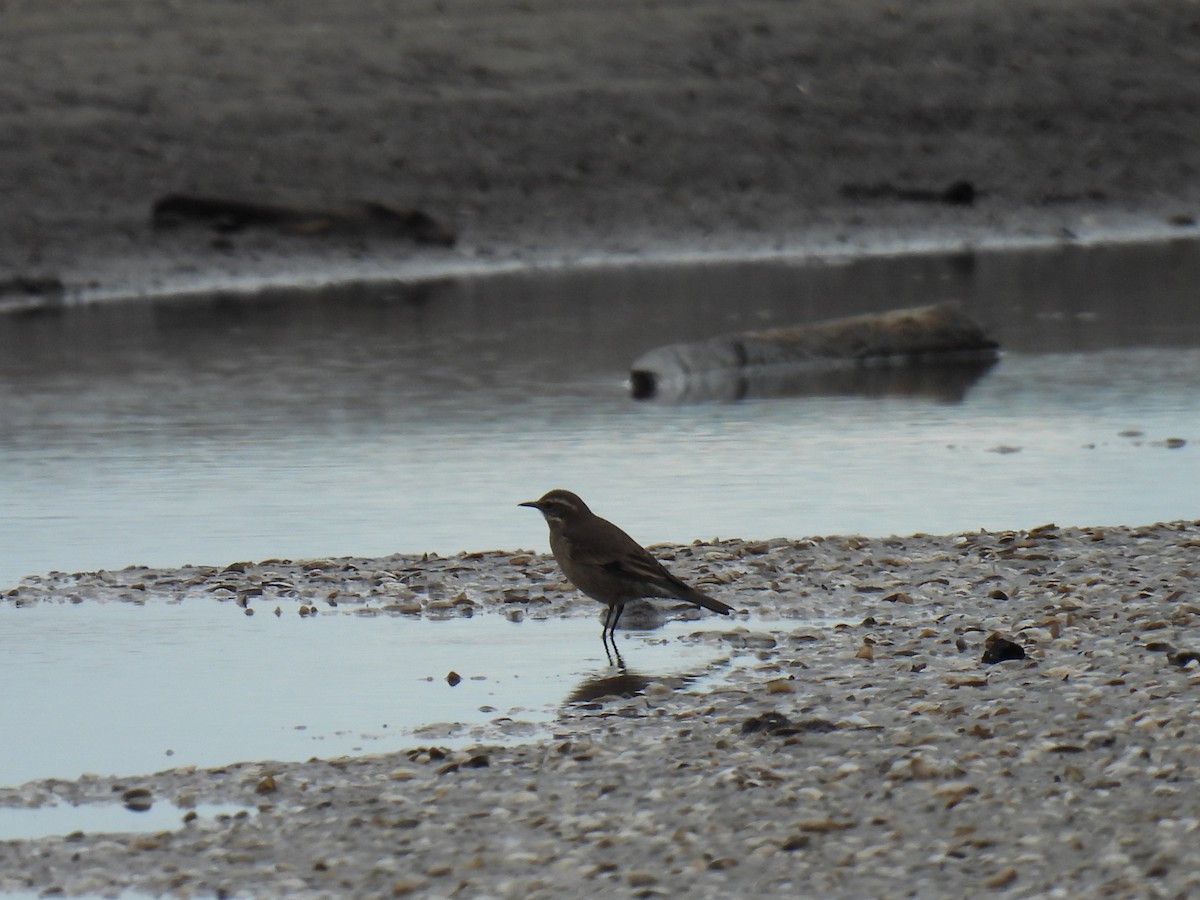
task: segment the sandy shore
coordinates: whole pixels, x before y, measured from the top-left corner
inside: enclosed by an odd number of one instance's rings
[[[799,252],[1154,234],[1195,236],[1200,193],[1200,6],[1188,0],[1039,2],[674,3],[633,0],[590,6],[553,0],[444,0],[393,7],[368,0],[163,3],[10,2],[0,13],[0,303],[142,294],[207,286],[422,274],[510,265],[669,254]],[[76,835],[0,844],[0,890],[243,896],[667,896],[732,897],[1190,896],[1200,891],[1196,640],[1200,522],[1141,528],[699,545],[675,551],[674,567],[747,612],[711,639],[728,652],[715,690],[652,683],[640,697],[564,705],[552,733],[534,743],[293,764],[256,762],[124,779],[91,778],[0,789],[3,804],[109,801],[127,787],[146,787],[157,802],[243,802],[254,814],[150,836]],[[179,193],[329,209],[366,201],[419,210],[457,234],[452,248],[366,231],[153,227],[153,203]],[[503,592],[524,591],[566,614],[580,603],[541,556],[517,563],[500,553],[463,560],[454,584],[480,614],[499,614]],[[110,600],[156,573],[165,592],[203,591],[217,578],[253,581],[260,569],[117,573]],[[77,587],[53,577],[29,580],[4,602],[59,602]],[[987,666],[980,660],[988,634],[1005,632],[1028,657]],[[787,624],[824,614],[853,623],[824,631]],[[339,579],[363,603],[385,603],[366,581]],[[306,590],[320,568],[284,572]],[[428,614],[429,594],[392,600]],[[382,579],[395,559],[361,564]]]
[[[123,295],[231,283],[307,281],[340,277],[401,277],[506,264],[704,252],[805,252],[1010,239],[1059,240],[1134,232],[1194,234],[1200,207],[1200,13],[1190,0],[987,3],[982,0],[727,3],[626,0],[592,8],[556,0],[442,0],[404,4],[402,13],[370,0],[324,5],[305,0],[187,3],[10,3],[0,16],[0,93],[5,125],[0,146],[0,283],[10,297],[38,288],[70,297]],[[452,250],[374,233],[283,234],[269,227],[219,234],[205,228],[154,229],[150,211],[159,198],[179,193],[327,208],[365,201],[421,210],[459,236]]]
[[[157,803],[241,803],[249,815],[197,821],[153,835],[78,834],[0,844],[0,890],[241,896],[432,896],[964,897],[994,891],[1004,896],[1183,897],[1200,890],[1200,822],[1193,790],[1200,773],[1199,685],[1200,521],[1140,528],[1058,529],[873,540],[848,538],[702,544],[659,550],[673,568],[739,609],[727,627],[691,636],[721,650],[712,685],[697,689],[659,675],[637,696],[564,703],[544,738],[528,743],[292,763],[250,762],[206,770],[187,768],[134,778],[44,782],[0,790],[2,805],[107,802],[140,788]],[[204,604],[272,583],[288,615],[307,603],[336,616],[369,607],[411,615],[507,615],[517,608],[594,615],[545,557],[491,553],[430,560],[402,557],[159,571],[135,568],[102,576],[50,576],[25,580],[8,603],[138,601],[150,593]],[[987,664],[982,658],[994,631],[1006,635],[1026,657]],[[338,609],[322,601],[336,585]],[[814,628],[820,618],[846,624]]]

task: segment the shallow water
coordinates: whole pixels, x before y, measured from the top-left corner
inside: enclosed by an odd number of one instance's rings
[[[246,760],[298,760],[395,751],[406,747],[520,739],[544,731],[561,709],[599,680],[618,674],[599,638],[599,618],[585,616],[513,623],[498,614],[438,621],[411,617],[332,612],[302,618],[291,603],[280,616],[273,615],[274,602],[260,603],[251,617],[232,602],[157,600],[145,604],[84,602],[73,604],[0,605],[0,720],[5,726],[4,753],[0,755],[0,785],[14,785],[42,777],[76,778],[85,773],[135,775],[187,765],[212,766]],[[728,621],[670,622],[661,631],[620,633],[616,641],[627,671],[652,680],[702,675],[717,656],[716,649],[677,636],[729,625]],[[455,686],[446,681],[451,670],[462,678]]]
[[[1200,244],[1169,244],[961,254],[806,266],[781,262],[524,274],[440,282],[154,303],[139,302],[0,317],[0,587],[32,572],[250,559],[547,546],[541,517],[515,505],[558,485],[571,488],[645,542],[857,532],[872,535],[1059,524],[1131,523],[1196,517],[1200,506]],[[1000,362],[973,382],[897,385],[732,403],[663,404],[631,401],[624,378],[634,357],[661,343],[948,299],[959,299],[1006,347]]]
[[[191,809],[183,809],[168,803],[158,802],[145,811],[132,811],[120,803],[71,805],[57,804],[35,807],[0,807],[0,840],[33,839],[56,835],[66,836],[76,833],[156,833],[185,827],[185,817],[194,812],[197,821],[211,820],[219,816],[233,816],[245,811],[244,807],[225,804],[200,804]],[[0,889],[0,896],[8,897],[13,895]]]
[[[820,266],[779,263],[539,273],[421,285],[90,307],[0,317],[0,588],[28,573],[240,560],[547,546],[541,516],[515,505],[555,486],[571,487],[645,543],[703,538],[947,532],[961,529],[1146,522],[1200,516],[1200,248],[1178,244],[889,259]],[[323,614],[311,620],[262,608],[251,618],[229,604],[85,604],[18,608],[0,602],[0,722],[6,723],[0,785],[85,772],[132,774],[181,765],[378,752],[426,743],[518,738],[545,729],[572,694],[612,673],[591,617],[515,624],[495,615],[443,622]],[[660,343],[956,298],[1003,343],[1005,354],[993,368],[967,379],[879,382],[748,401],[668,404],[630,400],[625,379],[632,359]],[[700,625],[683,622],[621,643],[630,668],[652,678],[696,674],[712,663],[712,651],[675,639]],[[452,689],[444,679],[452,668],[465,678]]]

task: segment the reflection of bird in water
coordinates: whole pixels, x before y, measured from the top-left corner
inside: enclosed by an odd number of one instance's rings
[[[543,514],[549,527],[551,550],[565,576],[583,593],[609,607],[602,634],[609,635],[614,632],[627,602],[647,597],[676,598],[698,605],[723,615],[731,613],[733,608],[688,585],[672,574],[652,555],[616,525],[594,514],[580,498],[570,491],[555,488],[537,500],[519,504],[537,509]]]
[[[651,684],[661,685],[673,690],[680,690],[695,681],[698,676],[692,675],[678,675],[655,677],[621,670],[618,675],[604,674],[591,676],[580,682],[567,698],[568,703],[589,703],[613,699],[629,699],[643,695]]]
[[[574,703],[590,702],[606,698],[632,698],[642,694],[651,681],[648,677],[634,673],[624,671],[616,675],[604,675],[585,679],[568,695],[567,702]]]

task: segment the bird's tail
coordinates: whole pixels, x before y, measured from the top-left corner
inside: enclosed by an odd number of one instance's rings
[[[671,586],[673,595],[679,599],[696,604],[721,615],[729,615],[734,609],[730,606],[713,598],[677,579],[672,578]]]

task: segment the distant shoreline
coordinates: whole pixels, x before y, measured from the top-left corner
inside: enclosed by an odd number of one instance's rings
[[[737,240],[694,243],[666,241],[631,252],[591,252],[549,247],[500,259],[434,252],[399,261],[381,256],[350,261],[307,255],[263,256],[235,269],[217,272],[161,272],[141,282],[124,270],[127,261],[97,264],[92,274],[99,276],[89,283],[55,282],[38,290],[0,283],[0,314],[130,300],[182,300],[217,296],[251,299],[264,292],[313,290],[343,284],[415,284],[445,279],[486,278],[527,271],[671,266],[788,261],[818,264],[877,256],[928,255],[1050,249],[1063,246],[1089,246],[1200,240],[1200,228],[1177,225],[1156,217],[1113,215],[1101,225],[1093,216],[1086,231],[1065,235],[1055,227],[1040,233],[1034,228],[1011,234],[993,233],[987,228],[976,234],[963,231],[898,234],[861,232],[852,241],[815,233],[777,240],[770,247],[739,244]],[[155,261],[142,261],[151,271]]]
[[[902,10],[885,0],[838,3],[654,4],[631,0],[610,14],[555,0],[477,8],[473,0],[412,7],[404,22],[381,20],[376,4],[266,3],[251,8],[226,0],[196,8],[67,0],[48,9],[27,5],[9,12],[1,41],[9,139],[0,146],[0,284],[60,284],[60,301],[378,278],[408,280],[527,266],[586,265],[766,254],[838,255],[920,247],[1113,239],[1132,232],[1196,237],[1200,207],[1200,62],[1186,40],[1196,27],[1196,6],[1181,0],[1153,4],[1088,0],[1059,4],[940,1]],[[153,226],[155,202],[182,193],[323,209],[370,202],[419,211],[457,236],[452,249],[370,232]],[[21,290],[5,290],[0,303],[22,302]]]

